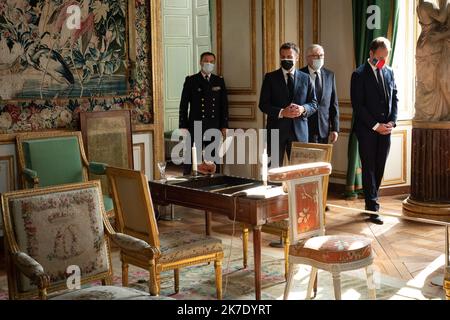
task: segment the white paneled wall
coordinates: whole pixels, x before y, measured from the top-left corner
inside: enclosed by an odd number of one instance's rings
[[[149,180],[152,180],[154,176],[153,167],[154,169],[153,161],[154,163],[154,152],[153,133],[141,133],[139,134],[133,134],[133,149],[134,169],[143,171],[146,175]]]
[[[2,144],[0,147],[0,193],[3,193],[17,189],[18,185],[18,180],[17,173],[15,144]],[[0,236],[3,236],[2,219],[0,210]]]

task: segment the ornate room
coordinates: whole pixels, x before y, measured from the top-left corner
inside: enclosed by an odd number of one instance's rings
[[[251,300],[450,300],[450,267],[449,250],[450,197],[450,0],[0,0],[0,300]]]

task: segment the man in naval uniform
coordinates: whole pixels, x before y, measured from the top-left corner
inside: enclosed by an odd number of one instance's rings
[[[222,131],[222,135],[225,136],[228,125],[228,102],[226,86],[223,77],[213,74],[216,58],[214,54],[210,52],[206,52],[201,55],[200,59],[201,71],[194,75],[186,77],[181,97],[179,115],[179,128],[189,133],[191,137],[191,147],[194,142],[194,122],[201,122],[202,126],[202,147],[196,144],[196,148],[204,149],[206,146],[215,141],[204,141],[203,135],[207,129],[218,129]],[[184,175],[190,174],[192,169],[191,163],[185,163],[184,168]],[[216,172],[220,171],[219,165],[216,165]],[[198,163],[203,162],[199,158]],[[192,152],[189,148],[188,152]]]

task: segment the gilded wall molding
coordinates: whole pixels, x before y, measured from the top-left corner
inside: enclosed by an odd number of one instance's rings
[[[279,0],[279,42],[280,44],[285,43],[286,39],[285,25],[286,21],[285,12],[285,0]]]
[[[13,155],[9,155],[5,156],[1,156],[0,158],[0,162],[6,162],[7,164],[8,171],[6,177],[7,175],[7,183],[8,191],[11,191],[16,189],[16,177],[14,171],[14,163],[15,163]]]
[[[275,0],[264,0],[263,5],[263,39],[264,43],[263,54],[264,63],[263,64],[263,73],[267,73],[276,69],[278,65],[277,61],[276,52],[278,46],[275,42],[276,36],[276,19],[275,14],[276,10]]]
[[[320,42],[320,28],[321,16],[320,12],[321,6],[321,0],[313,0],[313,10],[312,14],[313,18],[313,42],[317,44]]]
[[[229,121],[237,122],[252,121],[256,120],[256,115],[257,103],[254,101],[229,101]],[[243,108],[251,110],[250,111],[250,115],[249,116],[241,115],[237,117],[233,116],[232,112],[232,109],[245,109]]]
[[[164,152],[164,136],[163,132],[164,122],[163,76],[163,63],[162,18],[162,12],[161,1],[149,1],[150,15],[151,24],[150,28],[151,36],[151,49],[152,63],[151,65],[153,93],[154,129],[153,139],[154,146],[153,161],[154,175],[156,179],[159,179],[160,175],[157,165],[158,162],[163,161],[165,157]]]
[[[145,143],[136,143],[138,144],[133,144],[133,150],[136,149],[140,150],[139,151],[140,161],[141,168],[141,171],[145,173],[146,172],[145,155]]]
[[[304,59],[304,51],[303,53],[304,47],[304,0],[298,0],[298,45],[301,50],[301,53],[299,59],[299,65],[302,66],[305,64]]]
[[[216,0],[216,23],[217,21],[216,29],[217,57],[216,62],[217,66],[217,70],[219,74],[223,74],[223,63],[222,59],[223,49],[223,14],[222,10],[223,6],[223,0]],[[257,79],[256,70],[256,66],[252,63],[250,64],[251,82],[250,87],[244,88],[240,88],[228,86],[227,91],[229,95],[255,95],[257,91],[256,84],[256,77]],[[250,43],[251,43],[249,55],[249,61],[252,61],[254,56],[256,55],[256,9],[256,0],[249,0],[250,10],[251,14],[249,23],[250,23],[251,36]]]
[[[381,186],[383,187],[388,186],[406,184],[407,182],[407,161],[408,157],[407,152],[407,148],[408,134],[407,130],[398,130],[400,131],[395,131],[392,133],[392,137],[397,136],[401,136],[402,138],[402,168],[401,177],[397,179],[394,179],[386,180],[383,178]]]

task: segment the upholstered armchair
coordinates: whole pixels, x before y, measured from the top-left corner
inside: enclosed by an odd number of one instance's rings
[[[110,238],[120,248],[143,251],[141,247],[141,241],[132,237],[115,233],[107,218],[103,204],[101,189],[99,180],[53,187],[23,190],[6,193],[1,195],[6,244],[6,259],[9,299],[29,299],[37,297],[41,299],[84,300],[133,299],[153,299],[148,293],[132,289],[112,286],[112,266],[110,252]],[[81,286],[101,280],[102,286],[93,286],[77,290],[77,282]],[[79,273],[72,273],[78,269]]]
[[[174,270],[174,292],[179,293],[179,272],[180,268],[206,263],[214,262],[217,298],[222,300],[222,262],[224,254],[221,241],[208,236],[199,235],[183,230],[174,230],[164,233],[159,233],[156,221],[147,178],[142,172],[138,171],[108,167],[106,172],[110,183],[117,216],[117,228],[122,234],[115,236],[115,241],[121,244],[122,276],[123,287],[128,285],[128,270],[129,264],[148,270],[150,275],[149,287],[151,295],[160,295],[160,273],[169,270]],[[140,244],[127,240],[131,236],[141,239]]]
[[[285,165],[293,165],[317,162],[324,162],[331,163],[333,145],[329,144],[319,144],[295,142],[292,145],[290,161],[285,157]],[[289,261],[289,219],[264,224],[261,231],[270,234],[279,236],[281,239],[281,243],[284,250],[285,264],[285,277],[287,280]],[[248,228],[244,224],[243,229],[243,238],[244,246],[243,244],[244,267],[247,267],[247,263],[248,255],[247,251],[248,233]],[[323,179],[323,206],[326,207],[329,180],[329,176],[325,176]]]
[[[53,131],[55,132],[29,133],[18,134],[16,138],[17,153],[22,186],[26,189],[30,188],[54,186],[88,181],[88,173],[100,175],[104,175],[106,170],[106,165],[101,163],[87,161],[83,145],[82,137],[80,132],[69,132]],[[104,195],[103,198],[105,208],[109,217],[114,216],[114,211],[112,199],[109,195]]]
[[[280,182],[285,183],[289,197],[289,240],[290,238],[288,276],[283,299],[287,299],[299,264],[308,265],[312,267],[307,293],[307,299],[311,299],[313,288],[317,278],[318,268],[332,273],[335,297],[337,301],[341,299],[341,272],[365,268],[367,275],[367,282],[370,298],[375,299],[376,293],[371,266],[373,262],[373,256],[370,238],[354,235],[325,235],[323,194],[323,179],[331,174],[331,164],[324,162],[316,162],[273,169],[269,171],[269,180],[273,182]]]

